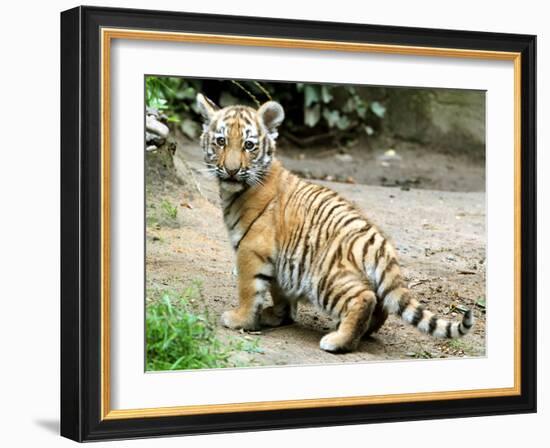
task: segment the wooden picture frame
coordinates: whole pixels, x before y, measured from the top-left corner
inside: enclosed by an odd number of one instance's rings
[[[88,7],[78,7],[61,13],[61,255],[61,435],[79,441],[318,426],[534,412],[536,408],[536,111],[536,36],[351,24]],[[182,41],[215,45],[228,44],[246,47],[270,47],[448,57],[514,61],[515,145],[515,343],[515,387],[468,391],[322,399],[120,410],[110,409],[109,350],[110,273],[109,269],[110,237],[109,229],[110,99],[109,81],[110,43],[115,39]]]

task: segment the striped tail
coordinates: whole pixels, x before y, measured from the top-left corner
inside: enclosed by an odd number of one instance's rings
[[[470,330],[474,323],[474,318],[471,310],[466,311],[461,322],[455,321],[450,321],[440,318],[435,314],[427,309],[414,298],[408,298],[410,293],[404,295],[401,299],[397,313],[406,322],[414,326],[424,333],[440,338],[457,338],[466,335]]]
[[[454,322],[440,318],[426,308],[413,297],[401,274],[394,249],[382,235],[374,229],[370,238],[365,244],[363,251],[364,272],[374,272],[374,282],[377,286],[376,295],[386,311],[391,314],[397,314],[406,322],[418,328],[422,332],[440,338],[457,338],[466,335],[474,325],[474,317],[471,309],[465,313],[461,322]],[[368,247],[373,246],[371,251]]]
[[[475,320],[471,310],[466,311],[461,321],[449,321],[439,317],[435,314],[427,309],[420,303],[416,299],[411,297],[410,291],[406,288],[399,288],[386,296],[384,300],[384,307],[390,312],[397,314],[406,322],[414,326],[420,331],[438,338],[456,338],[461,337],[467,334],[473,326]]]

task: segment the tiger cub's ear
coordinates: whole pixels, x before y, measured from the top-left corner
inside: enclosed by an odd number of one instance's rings
[[[202,94],[198,93],[196,98],[197,104],[198,109],[204,120],[205,124],[209,124],[211,121],[215,112],[219,110],[219,107],[211,100]]]
[[[277,135],[277,128],[283,121],[285,116],[283,108],[280,104],[274,101],[268,101],[261,106],[258,110],[258,116],[274,139]]]

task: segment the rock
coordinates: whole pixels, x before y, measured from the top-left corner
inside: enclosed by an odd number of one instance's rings
[[[351,184],[356,184],[356,180],[351,176],[349,176],[345,178],[345,182]]]
[[[146,115],[151,115],[155,117],[159,121],[166,123],[168,122],[168,117],[163,113],[157,109],[149,107],[147,107],[146,110]]]
[[[345,154],[336,154],[334,157],[338,160],[345,163],[353,162],[353,157],[349,154],[343,153]]]
[[[393,149],[391,148],[387,150],[382,154],[377,157],[377,159],[383,162],[399,161],[403,158]]]
[[[157,119],[154,115],[146,115],[146,130],[163,138],[167,138],[169,133],[169,129],[166,125],[159,121]]]
[[[477,91],[466,91],[451,89],[421,89],[404,88],[391,90],[388,95],[387,104],[387,112],[384,122],[385,129],[395,136],[402,139],[416,141],[426,144],[434,144],[464,153],[477,154],[484,154],[485,142],[485,93]]]
[[[146,144],[149,145],[153,145],[159,147],[163,145],[165,143],[166,139],[162,137],[157,134],[149,132],[146,131]]]

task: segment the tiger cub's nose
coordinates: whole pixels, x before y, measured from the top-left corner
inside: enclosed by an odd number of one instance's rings
[[[233,177],[234,176],[239,172],[240,168],[232,169],[230,169],[226,168],[226,173],[227,171],[228,175]]]

